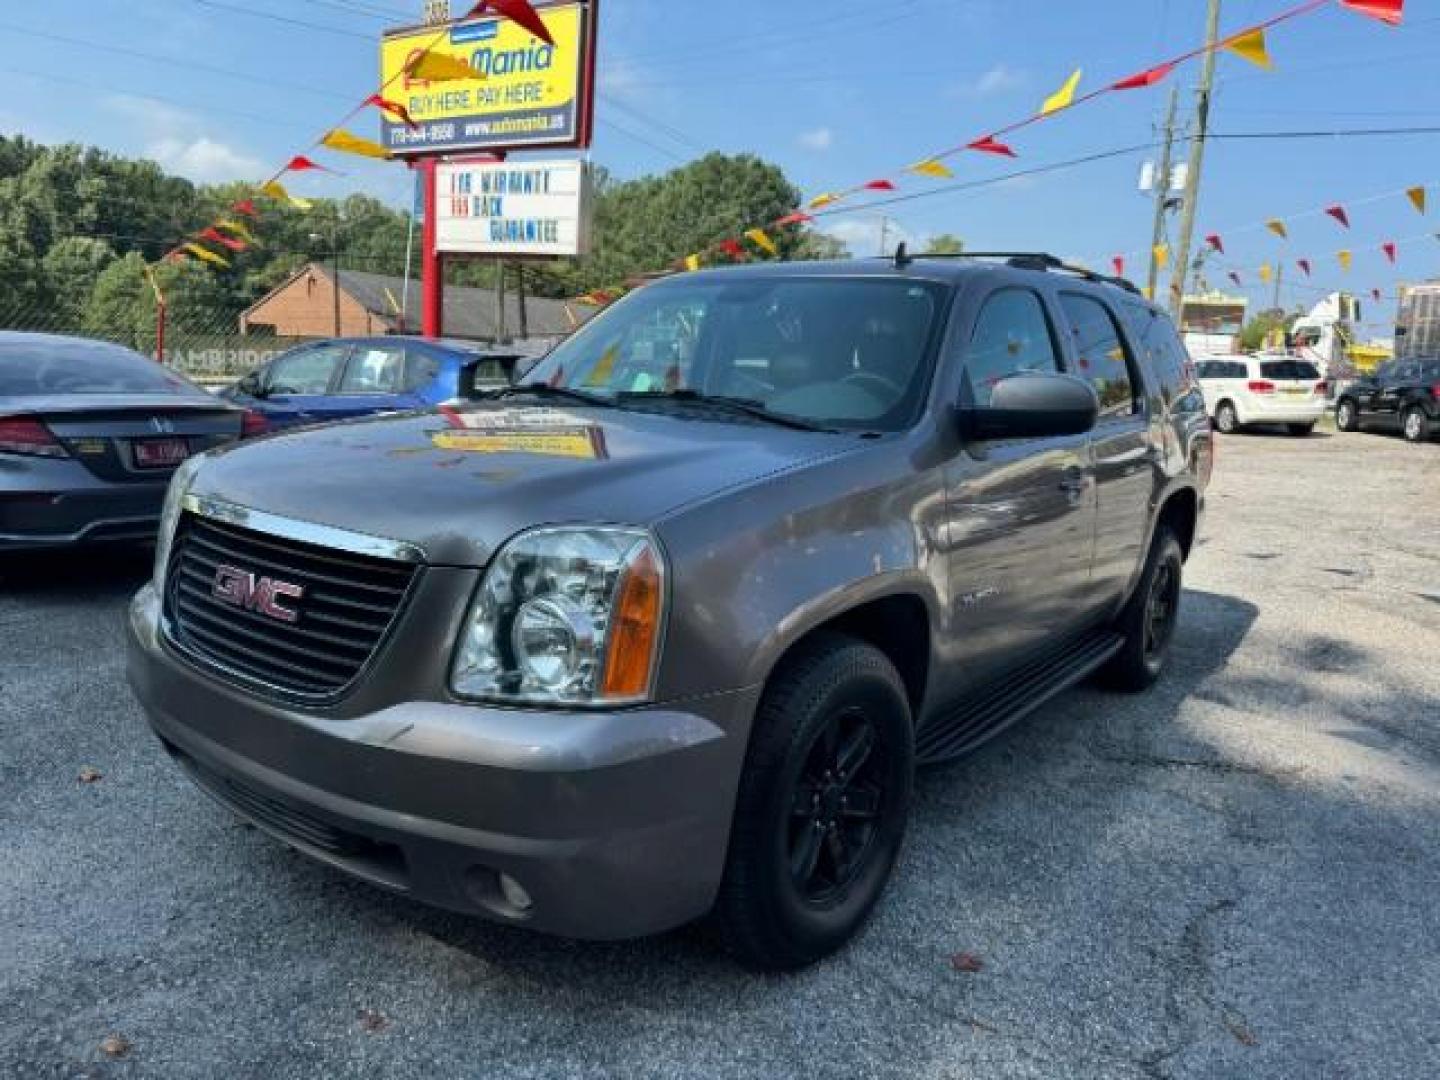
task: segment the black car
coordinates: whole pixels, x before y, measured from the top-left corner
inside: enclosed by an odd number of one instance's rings
[[[100,540],[154,540],[170,475],[186,458],[240,437],[245,420],[244,411],[214,397],[148,357],[111,343],[35,333],[0,332],[0,550],[39,549]]]
[[[1417,443],[1426,441],[1440,434],[1440,358],[1401,359],[1381,366],[1374,374],[1364,377],[1344,388],[1336,402],[1336,425],[1342,431],[1350,432],[1359,430],[1368,423],[1398,429],[1407,441]]]

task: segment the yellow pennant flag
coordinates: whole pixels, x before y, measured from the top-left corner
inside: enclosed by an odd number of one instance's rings
[[[1266,224],[1267,229],[1284,239],[1288,239],[1288,233],[1284,222],[1278,219],[1270,219]]]
[[[482,80],[486,78],[485,74],[460,57],[429,51],[422,53],[409,64],[406,70],[410,79],[434,82],[442,82],[462,80]]]
[[[310,201],[292,195],[277,181],[272,180],[263,185],[260,190],[264,194],[277,201],[288,202],[297,209],[307,212],[313,205]]]
[[[1152,252],[1155,264],[1158,270],[1162,271],[1166,269],[1169,263],[1169,247],[1165,244],[1160,244],[1152,248]]]
[[[1224,47],[1233,53],[1265,70],[1272,70],[1274,65],[1267,51],[1264,29],[1257,28],[1235,36],[1224,43]]]
[[[187,243],[184,247],[185,251],[206,262],[223,267],[229,267],[231,263],[223,257],[196,243]]]
[[[744,236],[772,256],[779,257],[778,249],[773,241],[762,228],[753,228],[745,232]]]
[[[334,129],[326,134],[322,140],[324,146],[337,151],[380,160],[388,160],[390,156],[389,151],[384,146],[341,129]]]
[[[1353,258],[1351,250],[1342,250],[1337,253],[1337,259],[1343,271],[1348,271],[1351,269]]]
[[[1145,298],[1147,300],[1153,301],[1154,297],[1152,288],[1148,286],[1142,287],[1142,294]]]
[[[812,198],[808,205],[810,209],[817,209],[829,205],[838,201],[840,197],[837,193],[826,192]]]
[[[1072,104],[1082,73],[1081,69],[1076,69],[1065,82],[1060,89],[1045,100],[1039,115],[1044,116],[1066,108]]]
[[[1268,264],[1264,264],[1259,267],[1258,274],[1262,282],[1268,283],[1272,277],[1272,267]]]
[[[692,272],[698,271],[701,266],[701,259],[699,254],[692,254],[685,257],[685,266],[687,271]]]
[[[1424,186],[1417,186],[1406,190],[1407,196],[1417,211],[1422,214],[1426,214],[1426,190]]]
[[[224,230],[251,244],[256,242],[254,235],[246,225],[233,219],[222,219],[216,222],[216,227]]]
[[[937,159],[932,158],[914,164],[908,167],[908,171],[925,176],[944,179],[954,177],[954,173],[950,168]]]

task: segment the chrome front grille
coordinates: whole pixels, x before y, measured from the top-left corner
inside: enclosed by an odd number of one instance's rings
[[[338,697],[352,684],[379,647],[402,606],[417,569],[413,563],[353,553],[251,529],[236,523],[185,513],[178,524],[167,573],[164,603],[167,633],[173,644],[201,666],[263,688],[308,700]],[[262,598],[277,584],[288,587],[268,609]],[[225,588],[238,578],[247,583],[243,589]]]

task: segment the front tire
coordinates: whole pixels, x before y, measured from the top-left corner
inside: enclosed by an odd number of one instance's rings
[[[1286,425],[1289,434],[1296,437],[1306,437],[1312,434],[1315,424],[1313,423],[1292,423]]]
[[[1183,551],[1173,531],[1163,524],[1157,530],[1146,565],[1135,591],[1116,623],[1116,628],[1125,638],[1122,649],[1099,671],[1099,681],[1110,688],[1127,692],[1139,692],[1152,686],[1163,671],[1178,618],[1182,593]]]
[[[1342,399],[1336,406],[1335,418],[1337,429],[1343,432],[1356,432],[1359,428],[1359,417],[1358,410],[1354,402],[1348,399]]]
[[[1420,407],[1411,405],[1403,414],[1401,428],[1404,439],[1412,443],[1421,443],[1427,441],[1430,436],[1430,422]]]
[[[1239,431],[1240,425],[1237,413],[1232,403],[1227,401],[1221,403],[1218,407],[1215,414],[1215,426],[1220,433],[1229,435]]]
[[[810,964],[841,948],[861,928],[880,898],[899,852],[908,816],[914,773],[913,723],[904,684],[886,656],[872,646],[841,634],[823,633],[806,642],[782,664],[767,686],[757,712],[739,788],[726,866],[715,912],[722,939],[741,964],[756,970],[793,970]]]

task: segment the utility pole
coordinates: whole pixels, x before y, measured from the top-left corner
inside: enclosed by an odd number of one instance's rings
[[[1281,293],[1284,271],[1284,265],[1283,261],[1277,261],[1272,303],[1272,310],[1280,310]]]
[[[888,217],[881,215],[880,220],[880,247],[879,254],[882,258],[888,254],[888,231],[889,221]]]
[[[517,294],[519,321],[519,338],[523,341],[529,338],[525,265],[522,261],[516,267]]]
[[[1163,242],[1165,233],[1165,217],[1168,207],[1170,196],[1175,121],[1178,104],[1178,87],[1172,84],[1164,130],[1164,139],[1159,171],[1155,180],[1155,204],[1148,278],[1148,291],[1152,300],[1156,299],[1160,267],[1154,250]]]
[[[496,287],[495,291],[496,305],[495,325],[496,329],[496,344],[507,341],[506,283],[506,262],[501,258],[497,258],[495,263],[496,273]]]
[[[1177,319],[1181,316],[1194,229],[1214,78],[1219,32],[1221,0],[1208,0],[1206,50],[1203,61],[1200,84],[1197,93],[1195,125],[1183,198],[1182,215],[1172,283],[1172,309]]]

